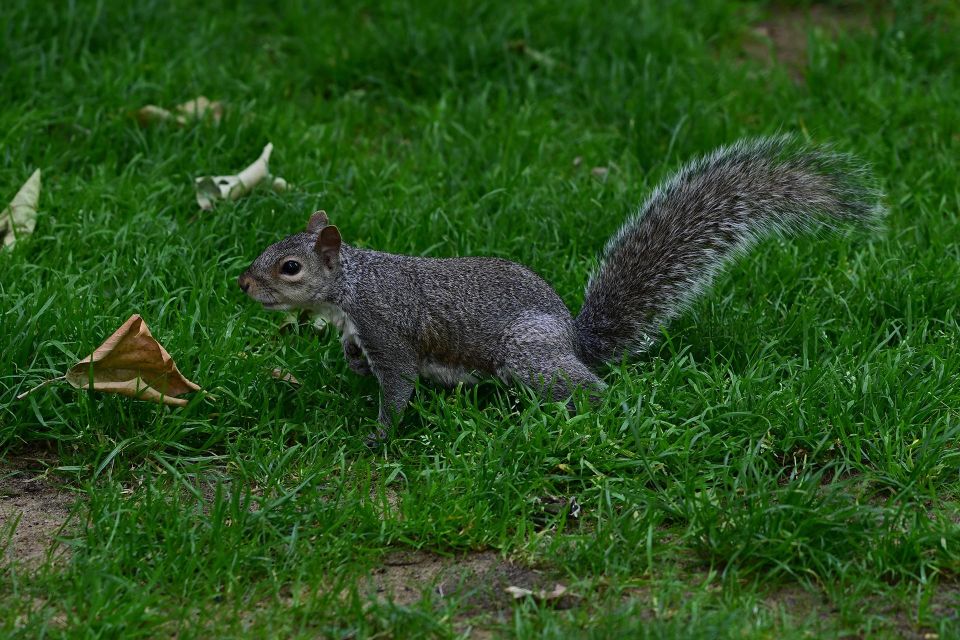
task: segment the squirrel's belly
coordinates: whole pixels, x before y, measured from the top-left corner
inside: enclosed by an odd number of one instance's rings
[[[452,387],[461,382],[465,384],[472,385],[479,382],[478,378],[465,368],[443,364],[433,361],[423,361],[419,367],[419,372],[421,376],[434,381],[444,386]]]

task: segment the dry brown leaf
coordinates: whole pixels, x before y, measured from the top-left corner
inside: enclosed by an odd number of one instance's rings
[[[64,377],[68,383],[77,388],[91,388],[91,377],[93,389],[176,406],[185,406],[188,400],[175,397],[190,392],[199,391],[200,387],[187,379],[181,374],[169,354],[153,337],[146,324],[139,315],[134,314],[89,357],[82,360],[70,368]]]
[[[183,376],[167,351],[155,339],[140,315],[134,314],[98,348],[91,355],[72,366],[63,376],[45,381],[17,396],[18,400],[51,383],[64,380],[76,388],[97,390],[175,406],[186,406],[188,399],[174,397],[190,392],[201,391],[200,387]]]
[[[269,161],[273,148],[272,143],[267,143],[257,160],[236,175],[212,176],[204,176],[195,179],[196,195],[197,202],[202,210],[212,210],[218,200],[236,200],[249,192],[265,179],[269,177]],[[274,190],[283,191],[289,187],[283,178],[271,177],[271,183]]]
[[[505,591],[514,597],[514,599],[521,599],[527,597],[532,597],[539,601],[548,601],[560,599],[566,593],[567,589],[563,584],[556,583],[553,589],[549,591],[540,589],[536,591],[520,587],[512,586],[505,587]]]
[[[41,183],[41,170],[37,168],[21,187],[7,208],[0,212],[0,239],[2,239],[3,246],[12,248],[19,238],[33,233],[35,228]]]
[[[215,124],[219,124],[224,112],[224,104],[218,101],[211,101],[203,95],[175,107],[173,112],[155,105],[145,105],[134,113],[142,127],[166,121],[173,121],[179,126],[184,126],[191,122],[201,120],[209,115]]]
[[[199,386],[182,376],[169,354],[153,337],[146,324],[139,315],[134,314],[89,357],[82,360],[68,370],[64,378],[75,388],[90,388],[92,375],[92,388],[99,391],[115,393],[176,406],[185,406],[188,400],[175,397],[189,392],[201,390]]]
[[[295,386],[300,386],[301,384],[299,380],[290,373],[284,371],[278,368],[274,368],[271,372],[271,376],[276,379],[284,381],[289,383]]]

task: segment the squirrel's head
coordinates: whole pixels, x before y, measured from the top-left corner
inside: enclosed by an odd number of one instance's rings
[[[247,295],[267,308],[276,310],[309,309],[326,302],[341,273],[341,236],[336,226],[330,225],[325,211],[318,211],[311,216],[305,232],[290,236],[266,248],[245,272],[239,277],[238,284]]]

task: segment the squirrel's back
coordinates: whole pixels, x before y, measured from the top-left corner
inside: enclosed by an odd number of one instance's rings
[[[608,243],[600,266],[588,283],[583,307],[575,322],[582,360],[593,366],[648,348],[655,340],[660,327],[704,291],[727,262],[770,233],[789,233],[847,222],[872,224],[883,214],[879,191],[866,168],[850,156],[806,144],[788,136],[738,142],[690,163],[653,192],[641,208]]]
[[[532,270],[520,264],[500,258],[482,257],[437,258],[399,255],[344,246],[344,271],[352,281],[350,299],[342,302],[347,313],[366,319],[369,323],[368,331],[402,335],[418,352],[418,356],[443,363],[458,364],[494,375],[503,365],[503,345],[523,318],[532,313],[551,318],[554,323],[567,329],[571,346],[576,342],[571,313],[551,286]]]

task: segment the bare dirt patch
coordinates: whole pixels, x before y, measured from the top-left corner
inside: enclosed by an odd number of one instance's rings
[[[960,621],[960,581],[940,585],[930,604],[930,614],[939,620],[943,618],[958,621]]]
[[[868,597],[865,609],[881,614],[884,619],[881,628],[900,638],[915,640],[930,640],[937,637],[936,628],[943,621],[960,621],[960,585],[948,581],[937,586],[927,606],[926,613],[923,620],[918,620],[912,604],[881,595]],[[775,589],[763,599],[764,606],[771,610],[780,610],[790,615],[794,620],[815,619],[826,629],[838,628],[837,610],[827,597],[819,591],[807,589],[795,584],[788,584]]]
[[[559,581],[553,573],[516,564],[492,551],[475,552],[449,557],[421,551],[404,551],[391,552],[383,559],[382,564],[371,572],[367,580],[378,598],[406,606],[418,602],[426,595],[439,598],[456,598],[462,605],[461,613],[467,616],[504,610],[509,608],[514,599],[505,589],[511,585],[536,592],[552,590]],[[575,597],[564,595],[552,603],[558,608],[568,608],[575,603]]]
[[[457,607],[453,622],[456,631],[461,637],[481,638],[494,637],[493,629],[508,622],[516,599],[505,590],[510,586],[533,590],[533,598],[559,609],[571,608],[580,602],[580,598],[568,591],[556,598],[553,591],[560,582],[554,572],[524,566],[504,558],[497,552],[488,550],[446,555],[426,551],[398,549],[389,552],[372,568],[353,583],[360,594],[370,601],[406,607],[416,606],[419,602],[437,608],[446,600],[456,600]],[[241,623],[244,629],[251,629],[269,609],[269,599],[243,612]],[[307,588],[294,598],[289,590],[282,596],[284,602],[292,606],[294,602],[310,599],[311,590]],[[339,584],[340,596],[346,598],[350,590]]]
[[[0,558],[0,564],[12,562],[29,569],[40,565],[49,555],[55,561],[61,561],[68,556],[68,548],[56,542],[56,538],[67,523],[76,498],[57,481],[46,473],[47,466],[43,460],[27,456],[0,462],[0,535],[8,536],[10,527],[19,518],[5,552]]]
[[[768,594],[763,600],[765,607],[770,610],[782,610],[795,619],[802,619],[814,616],[823,623],[829,623],[833,621],[833,608],[826,600],[822,593],[809,590],[797,585],[784,585]]]
[[[910,640],[930,640],[938,637],[937,628],[941,623],[946,622],[954,626],[960,623],[960,585],[956,582],[945,582],[937,585],[928,603],[922,620],[917,619],[916,611],[910,606],[904,603],[889,603],[878,600],[873,607],[886,616],[890,627],[895,631],[898,637]]]
[[[832,4],[814,4],[808,7],[776,4],[770,6],[768,17],[752,25],[748,36],[742,43],[742,49],[746,57],[770,65],[779,64],[785,67],[797,82],[803,82],[808,59],[807,54],[809,30],[818,29],[834,40],[846,33],[865,32],[872,34],[877,14],[887,19],[886,13],[864,3]]]

